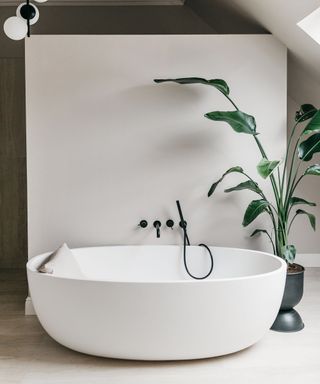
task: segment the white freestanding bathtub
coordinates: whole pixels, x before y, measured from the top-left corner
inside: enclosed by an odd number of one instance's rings
[[[214,270],[208,279],[201,281],[192,280],[186,273],[183,266],[182,246],[110,246],[76,249],[72,250],[81,272],[75,276],[74,271],[67,270],[59,274],[40,274],[36,269],[49,253],[32,258],[27,265],[28,279],[32,301],[41,324],[51,337],[63,345],[77,351],[98,356],[126,359],[151,360],[177,360],[207,358],[236,352],[255,343],[263,337],[275,320],[283,295],[286,273],[286,264],[281,259],[267,253],[238,249],[211,247],[214,259]],[[209,268],[209,259],[204,247],[191,246],[187,248],[189,267],[194,274],[205,275]]]

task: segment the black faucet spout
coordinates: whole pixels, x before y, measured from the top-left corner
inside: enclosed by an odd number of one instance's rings
[[[161,222],[159,220],[155,220],[157,221],[154,221],[153,225],[156,230],[156,234],[157,238],[160,238],[160,232]]]

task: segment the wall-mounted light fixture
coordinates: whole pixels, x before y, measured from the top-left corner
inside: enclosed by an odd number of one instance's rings
[[[4,24],[4,32],[10,39],[15,40],[21,40],[28,36],[30,38],[30,30],[31,26],[37,22],[39,18],[39,10],[34,4],[30,3],[30,0],[26,0],[26,2],[19,5],[16,12],[16,16],[9,17]],[[48,0],[33,0],[38,3],[43,3]]]

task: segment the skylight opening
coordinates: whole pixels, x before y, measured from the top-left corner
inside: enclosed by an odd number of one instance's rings
[[[320,44],[320,7],[314,11],[299,22],[297,24],[300,28],[319,44]]]

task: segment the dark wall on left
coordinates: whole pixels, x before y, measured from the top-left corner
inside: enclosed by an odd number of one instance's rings
[[[24,58],[5,58],[1,57],[0,60],[0,265],[3,267],[21,267],[26,254],[27,232],[26,179],[25,123],[24,67]]]
[[[7,268],[22,267],[26,258],[27,236],[26,173],[25,114],[24,42],[11,42],[1,31],[0,45],[0,266]],[[14,9],[0,7],[0,20],[1,30],[3,22],[6,18],[14,14]]]

